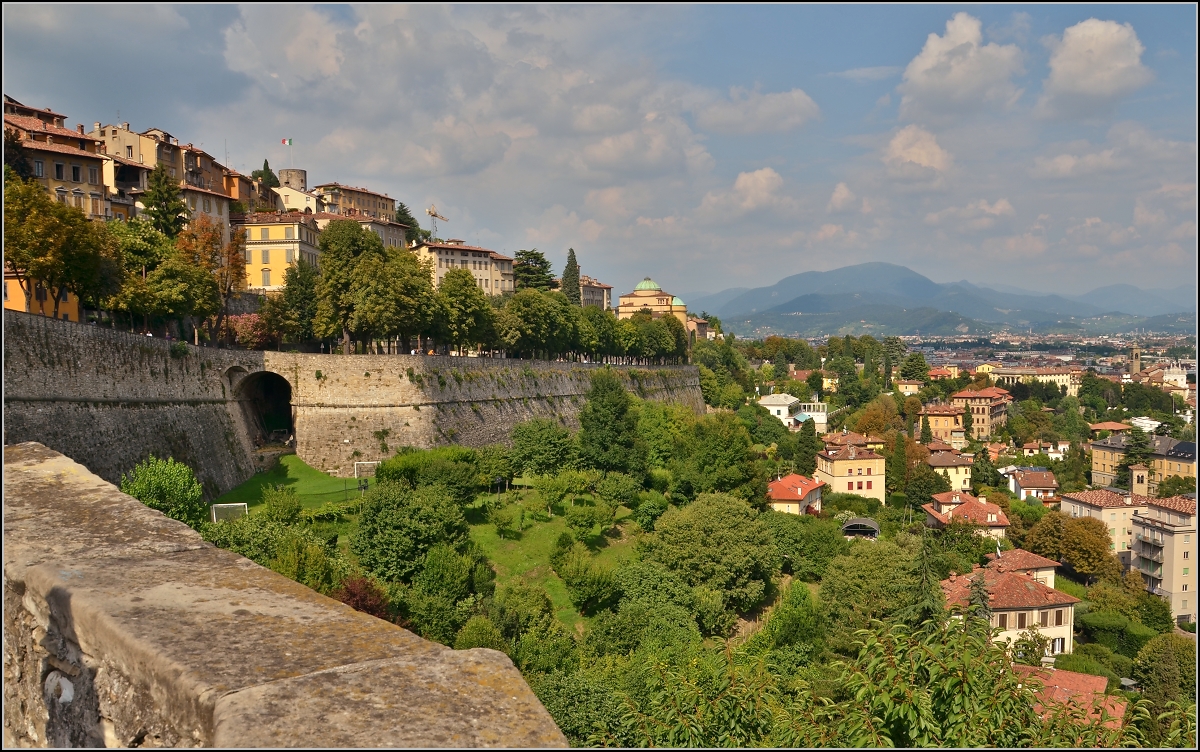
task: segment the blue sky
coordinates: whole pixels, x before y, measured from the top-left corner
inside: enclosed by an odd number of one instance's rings
[[[653,6],[4,6],[4,92],[26,103],[66,112],[75,123],[130,121],[134,128],[162,127],[244,170],[289,162],[280,138],[295,138],[294,158],[314,182],[339,181],[383,190],[419,211],[433,202],[449,218],[443,233],[507,252],[537,246],[559,266],[574,246],[584,271],[624,290],[648,274],[676,293],[769,284],[788,274],[880,260],[907,265],[939,282],[964,279],[1074,294],[1116,282],[1170,288],[1196,277],[1196,9],[1191,5]]]

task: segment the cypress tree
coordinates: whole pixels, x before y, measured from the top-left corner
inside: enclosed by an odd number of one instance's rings
[[[903,493],[907,485],[907,473],[906,440],[902,434],[897,433],[892,448],[891,454],[887,457],[885,465],[886,483],[887,491],[892,494]]]
[[[820,441],[816,434],[814,419],[809,418],[802,426],[800,433],[795,461],[796,472],[807,477],[812,477],[816,468],[816,455],[820,448]]]
[[[929,421],[928,414],[922,417],[921,425],[920,440],[921,444],[930,444],[933,440],[933,435]]]
[[[147,189],[144,195],[143,201],[151,226],[171,239],[176,238],[186,225],[188,218],[188,209],[180,194],[179,181],[170,174],[164,164],[159,163],[150,174]]]
[[[251,173],[252,178],[261,180],[264,186],[270,188],[277,188],[281,185],[277,177],[270,167],[267,159],[264,159],[264,163],[261,170],[256,170]]]
[[[562,291],[569,301],[574,305],[581,305],[580,270],[573,247],[568,252],[568,258],[562,274],[562,283],[561,287]]]
[[[890,354],[889,352],[885,350],[883,362],[883,390],[889,390],[892,386],[892,364]]]

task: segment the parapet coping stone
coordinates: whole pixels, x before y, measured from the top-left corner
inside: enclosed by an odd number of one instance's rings
[[[59,453],[31,441],[4,449],[4,573],[6,587],[23,591],[22,602],[48,630],[55,630],[85,653],[114,667],[133,685],[144,685],[159,707],[141,712],[163,714],[205,746],[406,747],[451,746],[564,747],[567,741],[506,655],[489,649],[455,651],[337,602],[233,553],[213,547],[190,528],[147,507]]]

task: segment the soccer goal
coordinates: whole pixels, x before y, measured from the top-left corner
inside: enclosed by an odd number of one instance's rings
[[[210,505],[210,511],[211,521],[214,523],[227,520],[234,520],[248,514],[248,503],[224,503]]]
[[[376,469],[380,461],[356,461],[354,464],[354,477],[359,478],[374,477]]]

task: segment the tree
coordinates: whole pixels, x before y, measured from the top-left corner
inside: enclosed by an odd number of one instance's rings
[[[191,221],[176,239],[176,248],[182,260],[212,277],[218,298],[217,310],[207,312],[205,316],[216,314],[209,322],[209,335],[215,339],[227,314],[229,301],[235,293],[246,289],[245,257],[245,231],[240,227],[234,230],[228,243],[224,239],[224,226],[214,222],[206,215],[201,214]]]
[[[568,250],[568,259],[564,268],[562,278],[562,291],[573,305],[581,305],[580,269],[573,248]]]
[[[556,331],[563,323],[559,316],[559,309],[549,297],[535,289],[526,288],[518,291],[509,299],[498,317],[496,326],[501,341],[509,353],[536,357],[538,353],[548,351],[554,341]]]
[[[11,170],[19,179],[26,181],[33,177],[33,166],[27,151],[23,145],[20,134],[15,128],[5,127],[4,134],[4,165]]]
[[[975,491],[984,486],[995,488],[1003,484],[1003,479],[991,459],[990,453],[986,446],[982,446],[976,453],[973,460],[971,474],[972,487]]]
[[[580,456],[585,465],[606,472],[629,473],[640,477],[645,471],[648,449],[639,439],[637,428],[637,415],[632,409],[632,400],[628,392],[612,370],[606,368],[593,373],[586,403],[580,414]]]
[[[203,500],[203,490],[190,467],[171,458],[162,461],[151,454],[147,460],[135,466],[128,475],[122,474],[120,485],[121,491],[137,499],[147,506],[161,512],[172,519],[178,520],[192,527],[198,527],[208,519],[208,507]]]
[[[520,290],[525,288],[545,291],[553,290],[555,286],[551,264],[544,255],[535,248],[531,250],[519,250],[515,255],[513,269],[516,290]]]
[[[351,539],[350,548],[366,571],[387,582],[409,582],[422,570],[426,553],[436,544],[445,544],[457,549],[467,542],[468,527],[461,511],[443,487],[435,486],[412,489],[396,482],[380,482],[367,493],[360,518],[359,529]]]
[[[475,648],[487,648],[507,653],[511,650],[506,640],[493,623],[485,615],[477,615],[470,618],[458,633],[453,644],[454,650],[463,650]]]
[[[902,433],[896,431],[892,444],[890,453],[886,456],[885,467],[885,485],[888,492],[892,494],[904,491],[908,483],[909,466],[907,460],[907,444],[909,439]]]
[[[1178,475],[1172,475],[1159,482],[1157,493],[1158,498],[1168,498],[1174,496],[1197,492],[1197,484],[1195,478]]]
[[[314,338],[313,323],[317,313],[317,297],[316,293],[319,276],[316,267],[299,258],[296,263],[287,269],[284,276],[284,288],[278,299],[281,305],[280,320],[280,330],[294,341],[303,342]]]
[[[153,301],[152,313],[170,319],[181,320],[186,317],[206,318],[217,313],[220,308],[219,290],[213,277],[204,269],[195,265],[192,260],[179,253],[175,253],[146,277],[146,288]]]
[[[1196,657],[1195,642],[1190,638],[1172,634],[1165,634],[1154,637],[1139,651],[1133,663],[1133,679],[1138,683],[1142,696],[1152,705],[1151,716],[1152,720],[1147,729],[1147,740],[1152,747],[1162,744],[1166,730],[1157,717],[1168,709],[1168,703],[1176,702],[1189,697],[1195,699]]]
[[[520,468],[521,474],[544,475],[554,475],[565,469],[575,467],[577,448],[569,431],[552,419],[534,419],[517,425],[511,430],[512,446],[509,456],[514,468]]]
[[[944,475],[936,471],[925,463],[921,463],[910,471],[905,491],[910,505],[916,508],[932,502],[933,494],[943,493],[952,490],[948,481]]]
[[[463,345],[482,343],[492,330],[492,307],[485,294],[479,287],[471,271],[463,268],[455,268],[446,272],[437,291],[438,326],[449,342],[457,347],[461,353]]]
[[[1061,549],[1062,561],[1068,563],[1080,574],[1089,579],[1096,577],[1112,581],[1120,580],[1121,565],[1111,550],[1111,541],[1106,524],[1097,518],[1089,517],[1065,519],[1062,526],[1062,542]]]
[[[257,180],[261,180],[264,187],[271,188],[278,188],[281,184],[278,178],[271,168],[267,159],[264,159],[263,167],[259,170],[252,171],[251,178]]]
[[[319,264],[321,273],[317,288],[317,315],[314,321],[314,331],[319,337],[342,335],[344,354],[351,354],[351,326],[354,320],[356,297],[356,267],[364,254],[384,258],[383,244],[378,235],[367,230],[353,220],[335,220],[330,222],[320,236]]]
[[[821,583],[820,601],[828,623],[840,636],[834,645],[844,650],[850,647],[851,636],[854,630],[867,627],[873,619],[894,619],[914,602],[915,583],[912,574],[914,555],[890,541],[880,540],[871,545],[852,545],[849,552],[832,560]]]
[[[1129,467],[1138,464],[1145,464],[1149,459],[1153,450],[1151,438],[1143,431],[1135,426],[1126,433],[1125,452],[1118,466],[1114,485],[1132,490]]]
[[[825,575],[832,559],[846,553],[850,545],[846,540],[841,530],[841,525],[836,520],[808,515],[795,515],[766,510],[759,516],[771,531],[774,543],[781,559],[782,570],[808,582],[819,582]]]
[[[414,241],[419,241],[428,235],[427,231],[422,230],[419,222],[411,213],[410,209],[402,202],[397,201],[397,207],[395,215],[395,222],[406,226],[406,242],[410,244]]]
[[[171,174],[165,164],[159,162],[149,176],[147,189],[142,199],[146,216],[152,226],[173,240],[185,227],[189,218],[188,208],[181,196],[179,180]]]
[[[1030,530],[1025,539],[1025,549],[1034,553],[1060,562],[1063,558],[1064,538],[1064,523],[1068,518],[1056,511],[1050,511],[1045,514]]]
[[[901,378],[905,380],[928,381],[929,367],[924,357],[921,353],[912,353],[905,358],[902,364],[900,374]]]
[[[721,593],[726,607],[741,612],[753,607],[761,600],[772,577],[779,567],[770,531],[751,507],[743,501],[724,494],[703,494],[683,509],[668,510],[657,522],[655,531],[642,540],[638,548],[644,560],[658,562],[693,586],[707,586]]]
[[[730,493],[748,501],[758,501],[765,497],[765,479],[756,476],[752,463],[751,438],[745,427],[735,415],[728,413],[719,413],[706,416],[697,421],[689,435],[680,437],[681,444],[670,467],[672,478],[671,495],[689,499],[698,494],[715,492]]]
[[[883,389],[891,391],[892,387],[893,365],[890,354],[885,351],[883,359]]]
[[[811,417],[802,424],[799,434],[797,451],[795,459],[795,466],[796,472],[807,477],[812,477],[816,469],[816,455],[823,449],[820,438],[816,434],[815,421]]]
[[[26,310],[32,310],[32,302],[39,287],[52,303],[51,316],[58,318],[60,304],[68,291],[83,299],[96,299],[113,294],[119,285],[120,252],[105,223],[92,222],[78,209],[53,200],[38,182],[10,179],[5,182],[4,221],[4,257],[6,273],[15,276],[25,296]]]
[[[921,423],[920,442],[927,445],[933,441],[933,436],[928,416],[927,414],[922,417]]]

